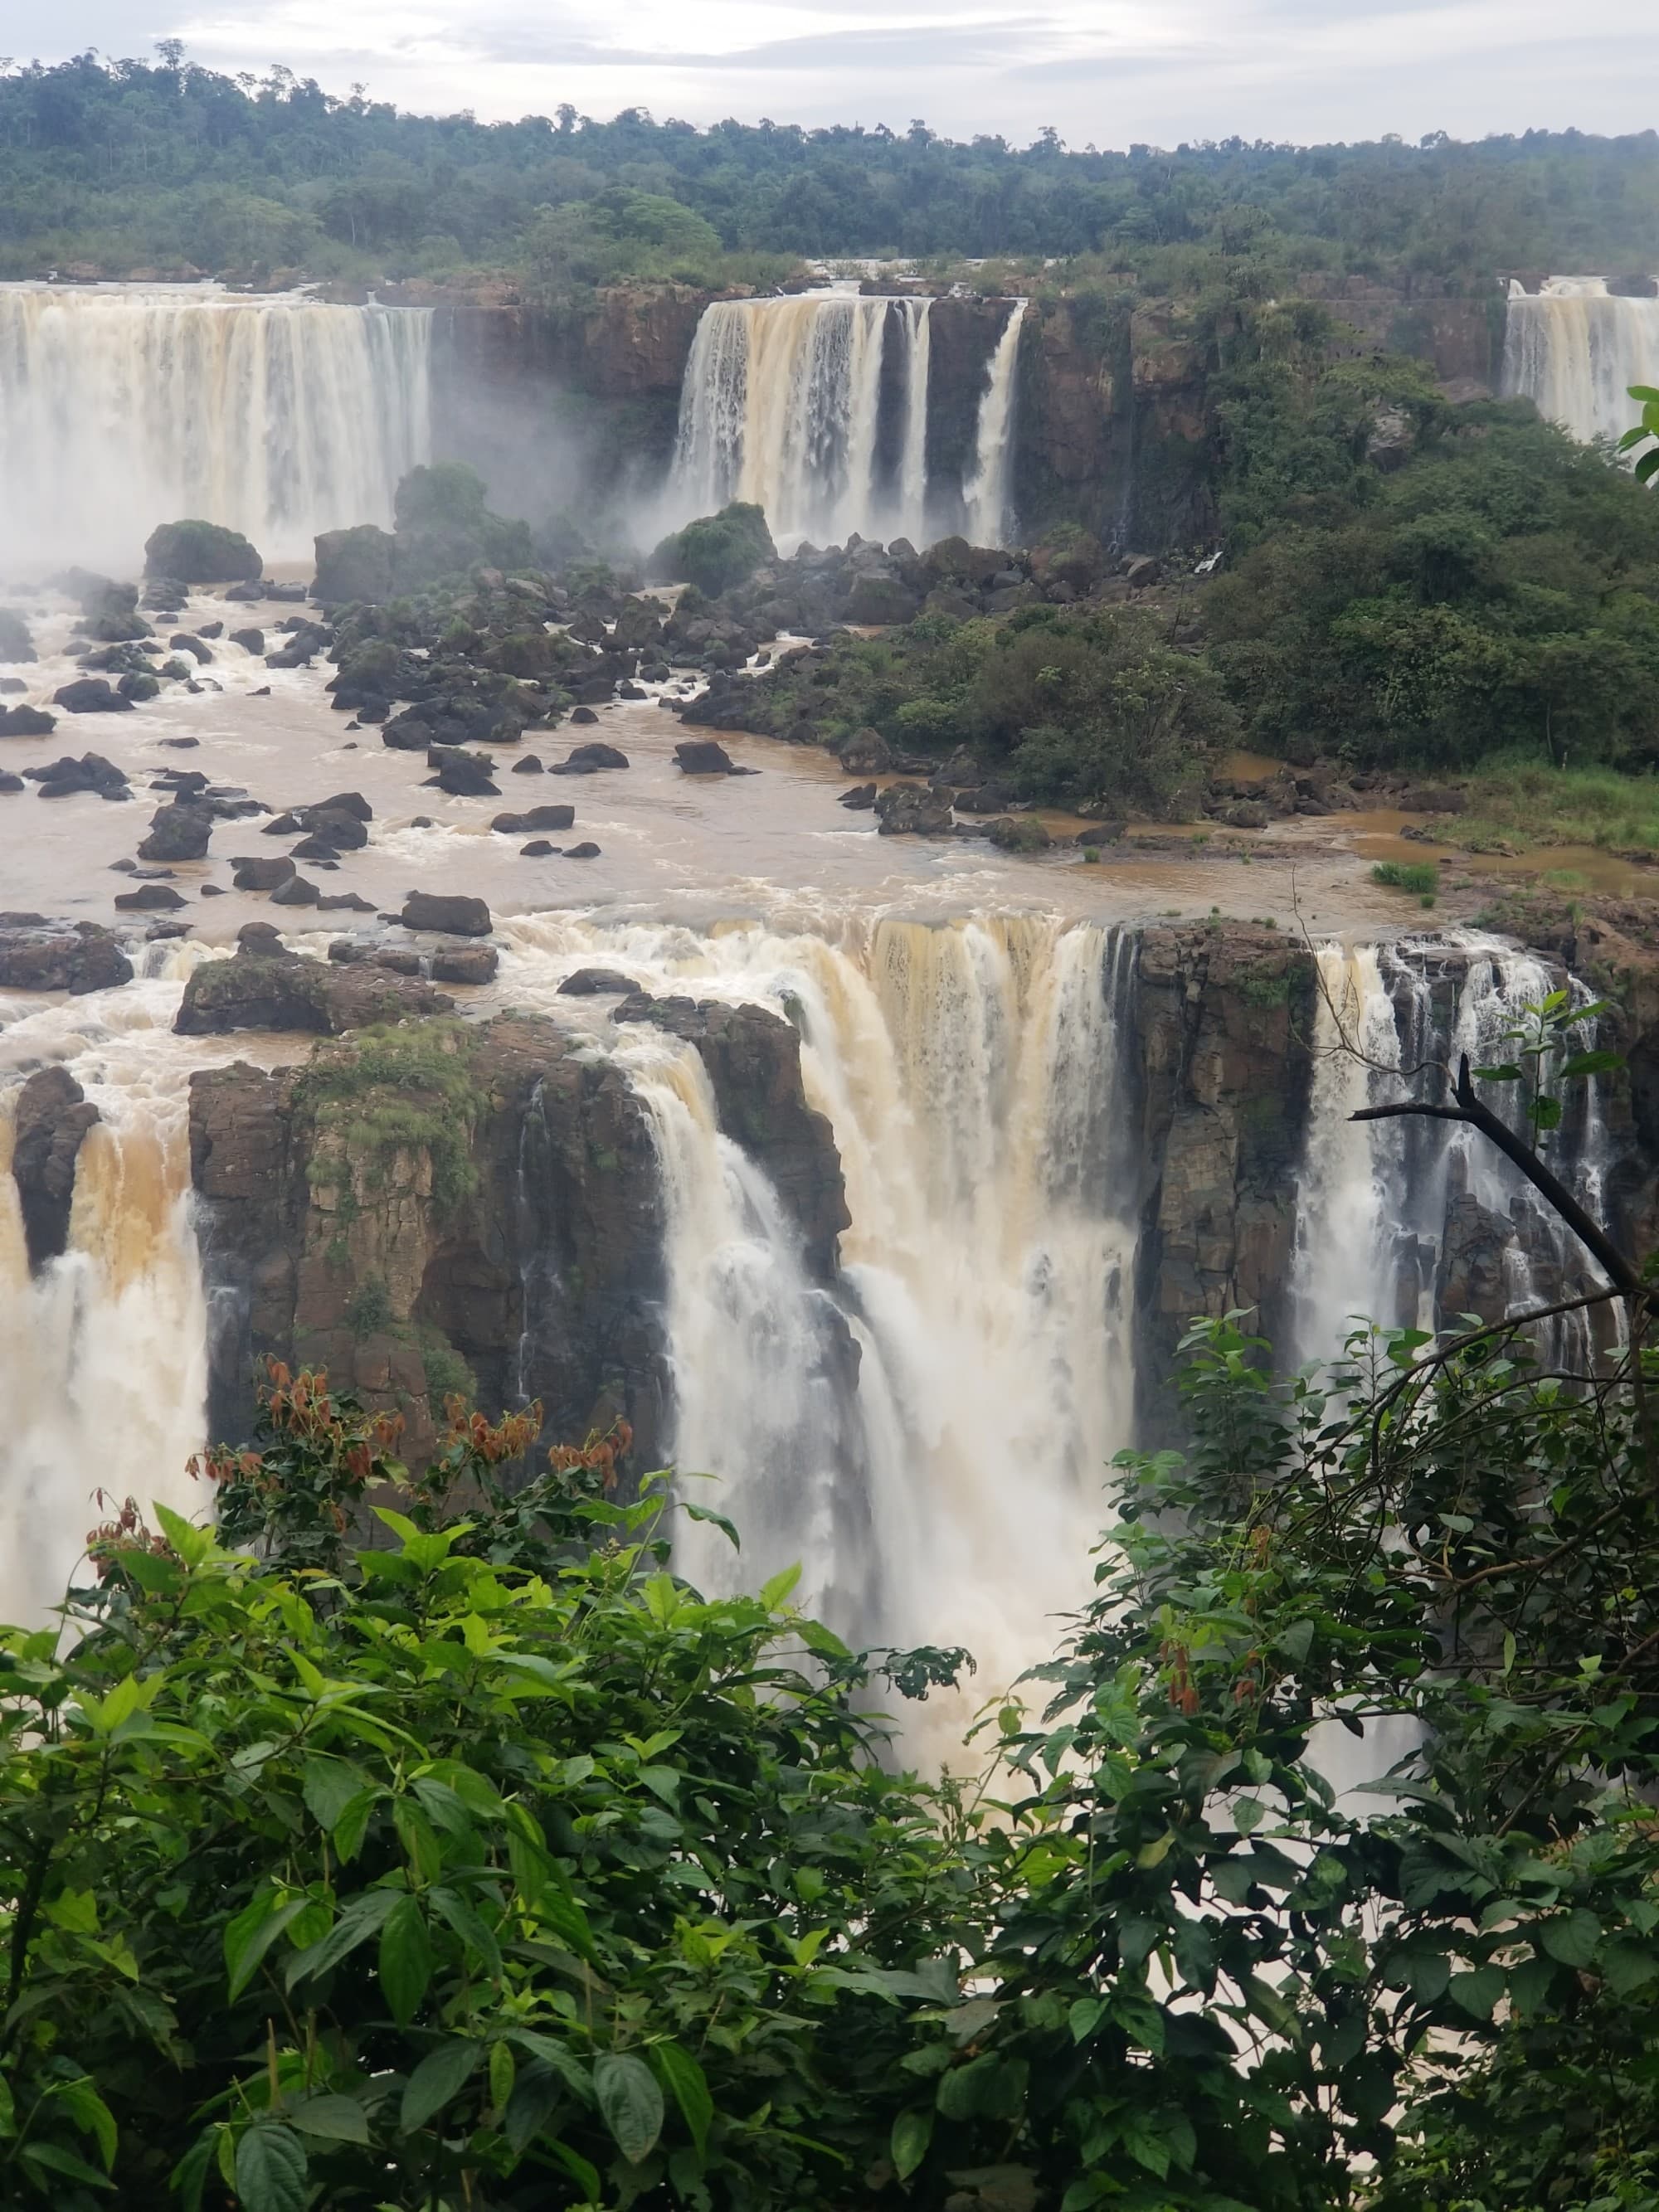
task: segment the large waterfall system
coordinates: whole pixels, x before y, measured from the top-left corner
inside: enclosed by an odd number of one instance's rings
[[[675,521],[714,512],[734,499],[760,505],[780,542],[842,542],[851,533],[926,544],[958,503],[955,487],[943,498],[927,474],[932,300],[866,298],[845,292],[712,303],[701,317],[685,373],[669,500]],[[959,493],[976,543],[1001,544],[1006,538],[1018,329],[1023,303],[1015,303],[990,365],[973,457]]]
[[[30,575],[74,560],[130,568],[150,532],[161,522],[196,516],[243,531],[268,559],[309,557],[316,532],[369,521],[389,526],[398,479],[429,453],[429,317],[421,311],[228,296],[207,288],[94,290],[0,285],[0,569]]]
[[[1627,395],[1630,385],[1659,386],[1659,299],[1611,295],[1601,277],[1553,277],[1536,295],[1513,283],[1507,307],[1502,378],[1504,393],[1531,398],[1545,418],[1558,422],[1580,441],[1620,438],[1633,423],[1640,409]]]
[[[975,917],[939,925],[878,915],[794,934],[754,921],[708,929],[544,913],[502,925],[504,1003],[572,1016],[559,982],[597,957],[661,992],[771,1006],[798,1025],[807,1099],[830,1121],[852,1215],[832,1276],[817,1278],[795,1223],[758,1162],[725,1133],[696,1049],[648,1025],[595,1024],[591,1048],[621,1063],[647,1117],[662,1176],[665,1230],[662,1340],[672,1383],[672,1447],[686,1495],[729,1514],[744,1531],[739,1556],[709,1526],[686,1523],[679,1564],[706,1588],[735,1588],[799,1560],[804,1601],[855,1641],[966,1644],[980,1662],[975,1693],[997,1694],[1054,1645],[1057,1617],[1085,1598],[1107,1462],[1133,1437],[1138,1237],[1151,1164],[1140,1158],[1136,933],[1042,917]],[[55,1600],[94,1518],[92,1488],[200,1507],[182,1464],[204,1439],[207,1317],[187,1196],[187,1072],[248,1042],[174,1039],[167,1028],[185,969],[203,948],[151,947],[154,980],[21,1017],[8,1035],[26,1057],[64,1059],[105,1116],[81,1153],[68,1253],[29,1281],[17,1219],[0,1212],[0,1617],[39,1617]],[[1469,1135],[1425,1121],[1353,1125],[1355,1106],[1409,1090],[1426,1061],[1495,1054],[1504,1023],[1549,985],[1541,963],[1486,939],[1454,938],[1378,950],[1326,947],[1290,1297],[1297,1358],[1332,1354],[1347,1315],[1431,1321],[1446,1249],[1471,1212],[1498,1234],[1512,1305],[1587,1275],[1583,1256]],[[1560,1159],[1592,1196],[1606,1168],[1606,1136],[1593,1105],[1563,1135]],[[936,1699],[923,1713],[919,1750],[949,1758],[963,1708]]]

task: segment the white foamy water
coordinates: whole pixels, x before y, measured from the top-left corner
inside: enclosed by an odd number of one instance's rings
[[[422,311],[328,305],[290,296],[240,298],[208,287],[77,289],[0,285],[0,570],[36,574],[74,561],[131,571],[157,524],[191,516],[246,532],[267,560],[309,557],[315,532],[368,521],[388,526],[398,479],[429,454],[429,317]]]

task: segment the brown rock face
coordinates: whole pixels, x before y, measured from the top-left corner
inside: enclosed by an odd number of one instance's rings
[[[1167,1431],[1171,1408],[1167,1386],[1175,1345],[1190,1316],[1252,1307],[1264,1334],[1281,1336],[1294,1237],[1296,1181],[1306,1125],[1315,990],[1313,963],[1302,945],[1257,927],[1231,922],[1216,928],[1192,923],[1146,929],[1141,939],[1133,1026],[1143,1087],[1134,1146],[1142,1166],[1144,1200],[1137,1266],[1138,1377],[1144,1424],[1151,1433]]]
[[[82,1089],[63,1066],[53,1066],[37,1072],[23,1084],[15,1111],[11,1172],[17,1185],[30,1267],[34,1271],[65,1250],[76,1161],[84,1136],[100,1119],[97,1108],[86,1101]]]
[[[663,1199],[659,1164],[646,1118],[622,1071],[586,1060],[582,1042],[543,1020],[502,1020],[472,1029],[459,1024],[415,1024],[362,1047],[354,1039],[320,1046],[307,1067],[267,1073],[240,1063],[191,1079],[192,1179],[203,1202],[204,1258],[215,1315],[211,1418],[216,1435],[245,1431],[252,1364],[264,1354],[326,1366],[338,1384],[406,1413],[411,1460],[429,1449],[445,1392],[473,1389],[487,1411],[542,1400],[547,1441],[576,1440],[625,1411],[635,1429],[635,1472],[656,1465],[665,1435]],[[838,1160],[826,1121],[805,1106],[796,1032],[765,1009],[634,1000],[637,1012],[694,1042],[707,1063],[722,1127],[760,1160],[800,1227],[813,1268],[827,1279],[847,1217]]]

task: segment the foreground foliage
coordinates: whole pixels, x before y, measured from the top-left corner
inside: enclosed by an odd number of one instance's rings
[[[211,1454],[221,1533],[128,1512],[94,1546],[102,1580],[75,1601],[68,1634],[6,1632],[0,1877],[7,1980],[0,2197],[72,2211],[105,2201],[297,2212],[301,2206],[921,2208],[921,2212],[1264,2212],[1654,2207],[1658,2055],[1659,1459],[1629,1375],[1567,1384],[1499,1329],[1431,1347],[1417,1333],[1361,1331],[1332,1376],[1276,1383],[1235,1316],[1195,1326],[1184,1349],[1191,1453],[1121,1459],[1093,1598],[1034,1681],[981,1720],[975,1791],[894,1773],[865,1703],[878,1681],[926,1693],[960,1654],[856,1656],[789,1607],[787,1576],[754,1597],[704,1600],[670,1571],[664,1490],[617,1502],[614,1440],[564,1451],[524,1484],[536,1412],[492,1425],[454,1403],[438,1462],[416,1481],[392,1458],[396,1425],[277,1370],[254,1450]],[[386,1495],[384,1547],[362,1546],[353,1516]],[[1356,1785],[1398,1761],[1380,1796]]]

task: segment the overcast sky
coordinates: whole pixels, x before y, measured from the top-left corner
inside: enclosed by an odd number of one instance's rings
[[[951,137],[998,132],[1022,143],[1051,124],[1069,143],[1117,147],[1231,134],[1307,141],[1446,130],[1461,137],[1534,126],[1618,132],[1659,125],[1659,15],[1633,0],[1052,0],[1027,10],[995,0],[262,0],[251,9],[221,0],[8,0],[0,12],[0,47],[51,61],[91,46],[112,56],[145,52],[158,37],[179,35],[198,62],[240,71],[279,61],[339,92],[362,81],[373,96],[425,111],[471,107],[483,118],[550,112],[565,100],[599,117],[632,104],[702,124],[724,118],[904,126],[915,116]]]

